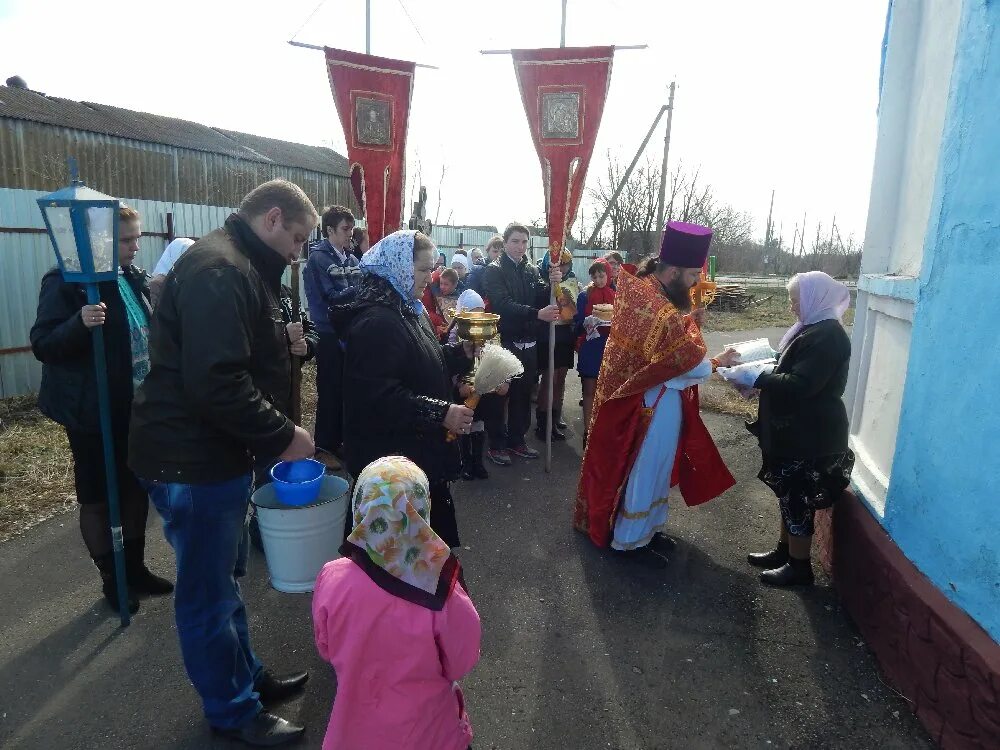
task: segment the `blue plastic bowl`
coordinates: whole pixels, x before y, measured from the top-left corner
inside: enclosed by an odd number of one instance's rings
[[[282,504],[290,506],[302,506],[311,504],[318,498],[322,485],[325,469],[324,464],[312,459],[304,459],[296,461],[284,461],[277,464],[271,469],[270,473],[277,498]]]

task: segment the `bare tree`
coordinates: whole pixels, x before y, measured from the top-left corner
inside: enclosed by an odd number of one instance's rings
[[[666,220],[683,221],[713,227],[712,253],[718,256],[719,269],[725,273],[791,273],[809,270],[823,270],[834,276],[856,276],[860,263],[860,250],[852,236],[846,244],[835,225],[825,238],[821,223],[816,226],[816,239],[808,251],[805,245],[805,217],[795,231],[791,248],[784,247],[783,226],[770,226],[768,243],[763,244],[753,239],[753,217],[717,197],[712,185],[702,180],[698,169],[690,171],[680,162],[668,175],[664,215]],[[659,165],[648,159],[636,167],[613,206],[611,199],[626,169],[625,163],[609,152],[606,170],[589,192],[593,224],[607,211],[607,219],[595,244],[605,250],[617,250],[633,262],[655,252],[660,238],[660,228],[655,226],[660,174]]]
[[[437,206],[435,214],[434,225],[438,224],[440,214],[442,205],[442,187],[445,179],[447,168],[447,164],[442,162],[441,173],[438,186],[437,202]]]

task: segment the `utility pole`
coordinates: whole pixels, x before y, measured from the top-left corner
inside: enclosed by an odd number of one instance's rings
[[[599,219],[586,245],[587,250],[592,247],[605,221],[612,210],[645,149],[663,114],[668,111],[668,105],[663,105],[659,111],[630,165],[621,179],[618,186],[612,196],[606,209]],[[661,182],[661,204],[663,187]]]
[[[769,249],[772,236],[772,229],[773,207],[775,194],[775,190],[772,190],[772,193],[768,218],[766,226],[764,245],[765,251]]]
[[[366,54],[371,54],[371,0],[366,0]]]
[[[665,198],[668,163],[668,158],[672,124],[672,116],[674,108],[674,102],[676,83],[674,80],[670,85],[670,90],[667,108],[667,121],[661,170],[661,177],[658,200],[657,219],[656,231],[659,232],[663,231],[663,226],[665,210]]]

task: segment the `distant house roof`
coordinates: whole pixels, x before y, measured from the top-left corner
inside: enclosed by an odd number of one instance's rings
[[[496,226],[488,225],[437,225],[442,229],[449,229],[474,231],[491,232],[495,234],[499,231]]]
[[[229,156],[249,161],[273,164],[340,176],[348,176],[348,164],[345,158],[329,148],[292,143],[239,132],[220,129],[180,119],[133,111],[96,103],[72,101],[16,87],[0,86],[0,118],[16,119],[114,136],[127,139]]]

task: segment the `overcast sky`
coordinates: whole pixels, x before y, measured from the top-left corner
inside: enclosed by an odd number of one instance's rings
[[[875,138],[879,55],[887,4],[882,0],[569,0],[567,44],[649,44],[648,50],[617,52],[605,112],[588,178],[589,186],[603,170],[607,150],[628,163],[666,97],[670,80],[678,81],[670,162],[698,169],[720,198],[755,216],[757,236],[763,236],[771,191],[776,189],[775,216],[789,244],[796,224],[807,213],[807,239],[814,237],[817,220],[827,229],[834,214],[843,237],[863,239]],[[288,39],[365,51],[364,0],[327,0],[300,31],[320,0],[205,0],[72,2],[68,0],[0,0],[0,80],[19,73],[33,89],[65,98],[94,101],[307,144],[326,144],[345,154],[343,133],[331,98],[322,53],[287,46]],[[479,49],[558,46],[561,0],[372,0],[372,53],[436,65],[440,70],[417,69],[408,138],[408,164],[421,162],[431,218],[437,213],[437,190],[442,164],[446,167],[439,222],[504,225],[511,219],[530,221],[544,215],[540,174],[509,56],[480,56]],[[648,147],[651,157],[661,159],[665,119]]]

